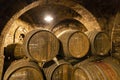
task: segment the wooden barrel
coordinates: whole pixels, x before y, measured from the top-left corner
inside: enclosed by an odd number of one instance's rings
[[[110,57],[108,57],[104,59],[104,62],[109,63],[110,66],[112,66],[112,68],[116,71],[117,75],[120,76],[120,63],[119,60],[115,59],[117,58]],[[120,80],[120,78],[119,76],[118,79],[119,80]]]
[[[21,44],[10,44],[12,45],[7,45],[9,46],[5,47],[4,52],[6,53],[4,53],[6,57],[7,59],[7,57],[19,59],[25,57],[25,54],[23,50],[24,50],[23,45]]]
[[[111,44],[109,36],[104,32],[100,31],[93,30],[93,31],[86,32],[87,35],[90,41],[91,45],[91,52],[95,55],[107,55],[111,47]]]
[[[76,67],[73,73],[74,77],[74,80],[106,80],[106,77],[100,68],[93,63],[89,63],[82,65],[80,63],[80,66],[78,62],[78,64],[74,66]]]
[[[32,60],[38,61],[39,62],[43,62],[48,61],[55,57],[58,53],[59,49],[59,42],[55,35],[52,33],[46,30],[36,30],[38,29],[34,30],[30,32],[26,35],[23,43],[24,45],[24,49],[26,56]]]
[[[84,33],[80,31],[74,30],[68,29],[70,30],[64,30],[64,31],[59,33],[58,35],[57,33],[57,36],[59,39],[60,40],[62,49],[61,50],[61,54],[62,52],[64,56],[69,57],[76,58],[80,58],[86,55],[89,49],[89,42],[88,38]]]
[[[73,66],[72,65],[68,63],[63,61],[59,61],[59,65],[55,64],[53,64],[48,67],[43,69],[46,77],[46,80],[73,80],[72,77]]]
[[[100,61],[90,62],[83,64],[79,63],[75,65],[75,68],[73,73],[74,77],[74,79],[72,80],[119,80],[120,79],[119,75],[120,77],[119,73],[119,70],[117,72],[117,68],[118,70],[120,66],[120,65],[115,64],[117,63],[111,63],[110,61],[112,60],[109,60],[109,63],[106,61]]]
[[[116,71],[112,68],[113,67],[108,64],[109,63],[100,62],[98,63],[94,63],[98,66],[100,67],[98,68],[101,68],[104,74],[107,78],[109,80],[119,80],[117,79],[118,77]]]
[[[33,62],[31,62],[24,60],[18,60],[20,61],[16,61],[11,64],[8,68],[4,75],[4,76],[3,80],[44,80],[43,74],[41,70],[37,64]]]

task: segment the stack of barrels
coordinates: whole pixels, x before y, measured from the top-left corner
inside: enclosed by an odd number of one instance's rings
[[[47,30],[36,29],[31,31],[26,35],[22,44],[17,43],[9,45],[5,48],[5,55],[6,57],[15,58],[5,71],[4,75],[3,80],[120,80],[119,75],[120,75],[118,67],[120,67],[119,62],[115,61],[111,58],[106,58],[102,60],[98,61],[99,60],[94,61],[90,61],[90,60],[82,62],[79,61],[77,64],[73,65],[68,61],[66,60],[71,59],[75,59],[77,60],[82,58],[86,56],[88,56],[88,54],[93,55],[97,55],[101,56],[108,55],[108,53],[111,47],[110,44],[110,40],[107,34],[101,31],[93,31],[85,32],[85,33],[78,30],[67,29],[61,32],[57,33],[57,34]]]

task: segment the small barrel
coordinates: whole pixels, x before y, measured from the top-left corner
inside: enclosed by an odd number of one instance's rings
[[[75,65],[75,68],[73,73],[74,77],[74,79],[72,80],[119,80],[120,79],[119,75],[120,77],[119,72],[118,74],[119,70],[119,65],[118,65],[114,63],[110,63],[111,60],[109,60],[109,62],[103,60],[103,61],[88,62],[88,63],[83,64],[79,63]],[[118,67],[118,71],[117,70]]]
[[[55,64],[53,64],[48,67],[43,69],[46,77],[46,80],[73,80],[72,77],[73,75],[72,74],[73,70],[73,66],[69,63],[63,61],[59,61],[59,65]]]
[[[37,64],[33,62],[31,62],[24,60],[18,60],[20,61],[16,61],[11,64],[8,68],[4,75],[4,76],[3,80],[44,80],[43,74],[41,70]]]
[[[109,51],[111,48],[111,44],[109,36],[104,32],[100,31],[93,30],[93,31],[86,32],[86,34],[88,37],[90,41],[91,45],[91,50],[92,54],[97,55],[107,55]]]
[[[41,30],[37,29],[35,30],[34,30],[28,33],[24,39],[23,46],[24,44],[24,49],[26,56],[32,60],[38,61],[39,62],[43,62],[48,61],[55,57],[58,53],[59,49],[59,42],[55,35],[52,33],[46,30]]]
[[[6,46],[4,51],[5,53],[6,58],[7,57],[19,59],[25,57],[25,54],[23,50],[24,50],[23,45],[21,44],[10,44],[12,45],[8,45],[7,48]]]
[[[59,33],[58,35],[57,33],[57,36],[59,39],[60,40],[62,49],[61,50],[61,54],[62,52],[64,56],[69,58],[73,57],[71,58],[80,58],[86,55],[89,50],[89,46],[90,44],[87,36],[82,32],[77,30],[73,30],[69,29],[70,30],[64,30],[64,31]]]

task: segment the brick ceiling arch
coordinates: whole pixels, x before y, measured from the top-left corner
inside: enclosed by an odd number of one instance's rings
[[[12,16],[12,17],[5,26],[1,34],[1,37],[3,37],[2,44],[1,46],[3,46],[4,44],[4,40],[6,39],[6,35],[9,30],[12,26],[11,26],[15,20],[16,20],[23,14],[29,10],[41,5],[48,4],[50,4],[63,5],[72,9],[82,16],[81,18],[76,17],[75,19],[81,22],[88,30],[88,31],[96,29],[97,30],[101,30],[99,25],[96,19],[95,18],[89,11],[79,4],[71,0],[57,1],[59,0],[50,0],[50,1],[46,3],[46,0],[38,0],[40,1],[36,1],[30,4],[22,9],[18,12]],[[1,50],[3,50],[3,48],[1,47],[2,48]],[[4,51],[0,52],[2,53]]]

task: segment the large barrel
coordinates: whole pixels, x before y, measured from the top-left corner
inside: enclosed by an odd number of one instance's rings
[[[40,29],[36,30],[38,29],[34,30],[30,32],[25,36],[24,43],[23,42],[24,46],[24,49],[26,56],[32,60],[34,60],[40,62],[48,61],[55,57],[58,53],[59,49],[59,42],[55,35],[52,33],[46,30],[38,30]]]
[[[73,80],[72,77],[73,67],[70,63],[62,61],[59,61],[59,65],[55,64],[55,63],[46,68],[43,69],[46,77],[46,80]]]
[[[93,30],[93,31],[86,32],[87,35],[90,41],[91,45],[91,50],[92,54],[97,55],[107,55],[111,47],[111,44],[109,36],[104,32],[100,31]]]
[[[75,65],[75,69],[73,73],[74,77],[74,79],[72,80],[120,80],[120,79],[119,75],[120,76],[119,72],[120,70],[119,66],[120,68],[120,64],[114,63],[110,58],[108,63],[106,59],[106,62],[105,60],[101,61],[90,62],[83,64],[79,63]]]
[[[4,75],[4,76],[3,80],[44,80],[43,74],[41,70],[37,64],[33,62],[30,62],[26,60],[18,60],[20,61],[16,61],[11,64],[8,68]]]
[[[68,29],[69,30],[65,30],[61,32],[58,34],[57,35],[57,36],[59,39],[60,40],[62,49],[61,50],[61,54],[62,52],[64,56],[69,57],[76,58],[80,58],[86,55],[89,49],[89,41],[87,36],[82,32],[81,31]]]

